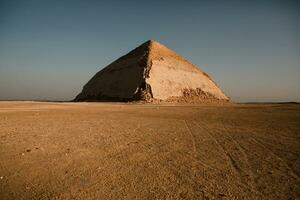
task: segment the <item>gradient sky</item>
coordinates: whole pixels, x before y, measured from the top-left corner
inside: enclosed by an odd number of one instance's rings
[[[226,94],[236,101],[300,101],[300,1],[285,0],[281,1],[274,0],[204,1],[197,0],[193,1],[149,1],[124,1],[54,0],[19,0],[0,0],[0,99],[71,100],[80,92],[84,84],[98,71],[116,59],[149,39],[154,39],[167,46],[185,57],[211,75]]]

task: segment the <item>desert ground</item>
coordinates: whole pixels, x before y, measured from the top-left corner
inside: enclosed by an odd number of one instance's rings
[[[113,103],[61,103],[39,102],[14,102],[2,101],[0,107],[0,199],[143,199],[296,199],[300,197],[300,106],[295,104],[260,104],[212,105],[166,105]]]

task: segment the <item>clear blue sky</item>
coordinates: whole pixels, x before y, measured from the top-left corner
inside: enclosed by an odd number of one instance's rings
[[[54,0],[5,0],[0,0],[0,99],[33,99],[56,100],[72,100],[81,90],[83,85],[98,71],[122,55],[149,39],[154,39],[166,45],[200,67],[213,77],[226,94],[236,101],[300,101],[300,1],[285,0],[281,1],[274,0],[204,1],[197,0],[193,1],[142,1],[128,1]]]

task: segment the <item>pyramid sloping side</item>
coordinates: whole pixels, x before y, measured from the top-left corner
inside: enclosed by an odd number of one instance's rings
[[[162,45],[156,42],[152,42],[150,46],[149,59],[151,64],[149,72],[149,76],[147,77],[146,81],[151,87],[153,98],[158,99],[165,100],[172,99],[175,97],[180,97],[187,94],[185,92],[191,92],[195,95],[197,95],[201,98],[205,97],[214,98],[220,100],[228,100],[228,98],[208,75],[196,66],[192,64],[182,57],[173,51]]]
[[[148,45],[145,43],[127,54],[121,57],[97,73],[83,88],[82,92],[76,97],[75,101],[94,101],[102,100],[115,101],[124,101],[131,100],[137,98],[138,100],[139,88],[143,88],[145,83],[144,78],[144,70],[147,60]]]
[[[154,100],[173,101],[183,100],[187,102],[191,99],[196,102],[204,100],[223,100],[228,101],[229,99],[209,76],[200,69],[175,52],[155,41],[150,40],[123,56],[100,71],[85,85],[81,93],[76,97],[75,101],[121,101],[144,100],[150,101]]]

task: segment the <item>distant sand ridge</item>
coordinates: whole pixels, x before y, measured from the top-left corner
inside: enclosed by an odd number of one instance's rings
[[[141,101],[154,102],[158,101],[177,102],[228,102],[229,99],[209,76],[209,75],[202,71],[196,66],[165,46],[153,40],[150,40],[115,61],[100,71],[84,86],[82,91],[75,99],[75,101]]]

